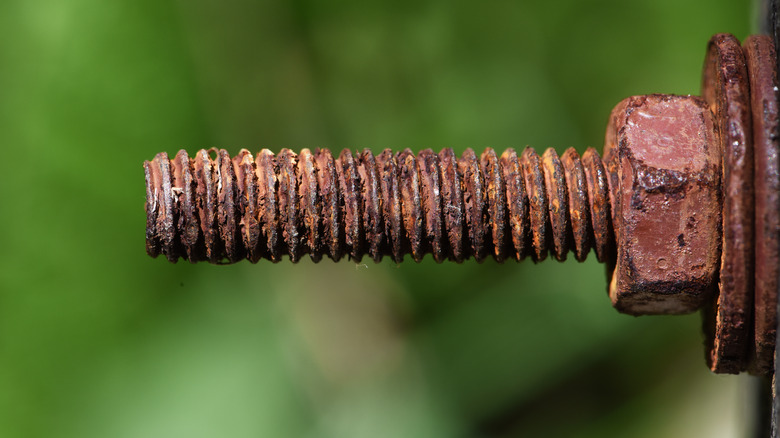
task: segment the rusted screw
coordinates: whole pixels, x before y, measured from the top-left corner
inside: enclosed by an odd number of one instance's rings
[[[582,262],[592,247],[598,260],[610,264],[610,297],[618,311],[635,314],[687,313],[704,307],[708,330],[708,361],[714,372],[736,373],[749,368],[753,373],[770,374],[773,362],[778,278],[780,271],[780,164],[778,160],[778,93],[774,46],[767,36],[748,37],[743,48],[732,35],[720,34],[710,39],[704,68],[702,97],[659,95],[629,97],[613,109],[607,130],[603,160],[593,148],[581,156],[572,148],[560,156],[550,148],[541,157],[529,147],[519,155],[510,148],[499,156],[489,148],[478,157],[470,148],[458,159],[451,150],[373,154],[368,148],[355,155],[346,149],[335,159],[328,149],[251,153],[245,149],[232,159],[225,150],[199,151],[192,159],[182,150],[171,161],[165,152],[144,163],[147,191],[147,252],[154,257],[162,253],[173,263],[181,257],[193,262],[230,263],[243,259],[280,261],[286,254],[294,263],[307,253],[316,262],[323,257],[361,259],[365,254],[379,262],[385,255],[400,263],[407,253],[418,262],[429,252],[437,262],[487,258],[542,261],[549,255],[564,261],[569,251]]]
[[[378,263],[385,255],[400,263],[406,253],[419,262],[429,252],[438,263],[447,259],[459,262],[472,256],[479,261],[491,254],[498,262],[510,258],[520,260],[528,256],[540,262],[551,252],[557,260],[564,260],[571,249],[578,260],[584,260],[592,246],[601,261],[608,257],[611,239],[607,175],[599,155],[591,148],[581,157],[571,148],[560,158],[554,149],[548,149],[541,158],[529,147],[519,156],[510,148],[499,157],[488,148],[478,158],[470,148],[458,159],[450,148],[437,153],[427,149],[415,157],[409,149],[396,154],[387,149],[376,157],[368,148],[355,156],[346,149],[335,160],[328,149],[303,150],[298,154],[284,148],[277,156],[264,149],[255,157],[245,149],[232,159],[225,150],[214,151],[215,160],[203,149],[191,160],[183,150],[171,161],[164,152],[145,164],[149,191],[147,249],[152,257],[163,252],[173,263],[181,256],[192,262],[207,260],[216,263],[266,259],[279,262],[284,254],[296,262],[305,253],[318,262],[324,254],[337,261],[345,256],[358,261],[366,254]]]

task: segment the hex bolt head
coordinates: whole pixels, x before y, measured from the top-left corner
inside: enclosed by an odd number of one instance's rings
[[[720,191],[721,159],[717,132],[713,114],[702,99],[692,96],[651,95],[633,97],[623,100],[613,111],[607,131],[605,154],[617,170],[618,189],[614,196],[617,259],[609,292],[614,307],[621,312],[635,315],[688,313],[697,310],[716,288],[720,253],[721,196]]]

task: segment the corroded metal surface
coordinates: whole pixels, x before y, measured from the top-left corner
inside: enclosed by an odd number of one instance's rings
[[[568,193],[569,219],[571,223],[571,237],[573,241],[575,258],[579,261],[583,261],[593,245],[594,233],[591,226],[590,215],[581,213],[588,211],[592,214],[588,200],[588,185],[587,180],[581,159],[574,149],[568,149],[560,158],[566,173],[565,177],[566,187]]]
[[[529,206],[531,235],[531,257],[536,262],[544,260],[547,256],[547,250],[550,240],[550,226],[548,220],[548,200],[545,189],[544,176],[540,159],[536,151],[531,148],[526,148],[522,153],[520,162],[525,181],[525,185],[529,202]]]
[[[514,250],[513,252],[518,260],[524,257],[529,251],[529,243],[527,237],[530,231],[529,205],[529,201],[522,169],[515,150],[513,149],[507,149],[501,156],[501,167],[504,174],[504,179],[506,187],[506,193],[508,213],[508,226],[511,236],[511,244]]]
[[[565,261],[572,237],[569,237],[572,233],[569,218],[567,187],[563,166],[555,150],[549,147],[542,156],[542,167],[544,174],[545,186],[548,202],[549,222],[551,226],[553,244],[550,249],[553,256],[560,261]],[[584,206],[581,210],[585,211]]]
[[[482,153],[480,162],[481,170],[485,178],[485,192],[487,199],[487,209],[489,228],[488,232],[492,240],[493,256],[498,262],[503,262],[507,255],[507,241],[508,233],[505,231],[507,227],[507,212],[505,185],[503,179],[503,175],[498,158],[493,149],[488,148]]]
[[[619,311],[636,315],[686,313],[697,310],[715,289],[719,259],[720,187],[720,154],[714,120],[705,102],[697,97],[662,95],[630,97],[618,105],[609,129],[615,129],[607,138],[613,159],[617,161],[618,187],[615,204],[617,232],[617,264],[610,292],[613,304]]]
[[[737,373],[744,370],[748,347],[752,314],[753,268],[753,171],[752,128],[748,78],[744,56],[737,38],[727,34],[717,34],[710,40],[703,70],[702,94],[718,120],[723,161],[723,234],[719,294],[708,313],[710,321],[706,324],[709,352],[708,361],[712,370],[721,373]]]
[[[308,253],[312,260],[349,258],[358,261],[367,255],[378,263],[385,255],[400,263],[407,253],[417,262],[430,253],[435,261],[494,258],[498,261],[553,258],[564,261],[569,251],[581,262],[593,248],[598,260],[607,263],[611,301],[619,311],[634,314],[683,313],[704,307],[709,365],[714,372],[771,374],[775,351],[780,260],[780,171],[778,120],[777,56],[770,37],[748,37],[743,48],[732,35],[718,34],[710,40],[704,67],[701,98],[686,96],[652,95],[629,98],[617,105],[610,115],[602,158],[591,148],[581,156],[571,148],[560,156],[550,148],[541,157],[530,147],[519,154],[511,149],[498,156],[491,148],[479,155],[469,148],[459,159],[451,150],[412,152],[343,151],[336,159],[327,149],[251,153],[243,149],[232,159],[225,150],[200,150],[192,159],[182,150],[171,160],[164,152],[144,164],[146,183],[146,250],[153,258],[162,254],[173,263],[181,257],[191,262],[232,263],[243,259],[281,261],[286,255],[293,263]]]
[[[778,84],[776,72],[776,56],[771,37],[763,35],[747,37],[743,45],[749,74],[753,125],[755,213],[755,268],[754,339],[750,368],[753,373],[770,376],[774,370],[774,357],[777,321],[778,278],[780,274],[780,163],[778,155]]]
[[[356,154],[344,149],[336,160],[328,150],[303,150],[298,154],[286,149],[275,155],[265,149],[255,156],[243,149],[232,160],[224,150],[200,151],[190,160],[183,150],[171,161],[164,152],[144,164],[147,184],[147,252],[154,257],[162,253],[172,262],[182,257],[192,262],[232,263],[242,259],[279,261],[285,254],[294,262],[307,253],[316,262],[324,256],[337,260],[345,256],[358,260],[367,255],[377,262],[387,255],[399,263],[407,253],[417,261],[429,252],[438,263],[447,259],[459,262],[471,257],[481,260],[489,256],[499,261],[529,257],[540,261],[550,253],[561,261],[572,250],[578,260],[584,260],[590,248],[595,246],[598,259],[606,258],[612,241],[605,169],[597,153],[589,149],[582,161],[573,149],[566,152],[562,161],[551,148],[541,158],[529,147],[520,156],[512,149],[499,156],[488,148],[478,157],[470,148],[458,159],[449,148],[437,153],[426,149],[416,156],[407,150],[397,154],[385,149],[377,158],[369,149]]]
[[[590,225],[593,231],[593,244],[597,259],[601,262],[607,261],[608,256],[614,253],[614,239],[612,215],[610,204],[609,177],[605,168],[595,149],[589,147],[582,157],[582,163],[585,173],[588,196],[588,204],[590,211]]]

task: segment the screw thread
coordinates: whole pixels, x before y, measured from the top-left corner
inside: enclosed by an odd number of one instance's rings
[[[458,159],[450,148],[437,153],[426,149],[416,156],[408,149],[398,153],[387,150],[376,156],[368,148],[357,154],[345,149],[335,160],[328,149],[302,150],[299,155],[285,148],[277,156],[265,148],[255,157],[245,149],[233,158],[224,150],[201,150],[191,159],[183,149],[171,161],[165,152],[144,163],[146,182],[146,249],[153,258],[163,253],[172,263],[182,257],[192,262],[232,263],[243,259],[280,261],[285,254],[294,262],[307,253],[316,263],[325,255],[337,261],[346,255],[358,262],[366,254],[377,262],[385,255],[400,263],[406,253],[419,262],[427,252],[438,262],[448,259],[460,262],[472,256],[480,262],[490,254],[498,261],[529,257],[539,262],[549,254],[562,261],[570,250],[582,262],[592,247],[599,261],[604,261],[614,249],[608,174],[598,153],[590,147],[581,157],[570,147],[560,158],[552,148],[540,156],[529,147],[519,156],[509,148],[500,157],[489,147],[478,158],[470,148]]]

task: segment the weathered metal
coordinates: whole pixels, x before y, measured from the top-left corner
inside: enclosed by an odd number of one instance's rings
[[[778,128],[779,98],[775,49],[770,36],[766,35],[749,36],[743,44],[750,84],[752,118],[753,124],[755,209],[755,263],[754,342],[750,363],[751,368],[756,374],[771,375],[774,359],[777,319],[778,279],[780,275],[780,166]]]
[[[631,97],[620,103],[612,113],[605,144],[605,154],[616,160],[618,186],[615,195],[617,258],[610,295],[614,306],[621,312],[637,315],[689,313],[698,309],[715,290],[720,253],[720,184],[721,160],[714,118],[703,100],[692,96],[652,95]]]
[[[708,363],[713,371],[723,373],[737,373],[744,369],[749,341],[753,296],[753,205],[754,201],[753,184],[752,122],[750,108],[750,92],[745,59],[739,42],[733,35],[717,34],[711,38],[704,64],[702,86],[702,96],[708,103],[719,124],[723,162],[723,233],[719,293],[712,305],[714,313],[710,310],[705,313],[707,342],[709,347]]]
[[[598,260],[608,264],[610,297],[617,310],[632,314],[684,313],[703,308],[710,368],[717,373],[751,372],[768,376],[773,370],[780,263],[780,180],[777,71],[774,45],[768,37],[748,37],[743,48],[732,35],[720,34],[710,39],[703,71],[702,97],[662,95],[635,96],[618,104],[610,116],[602,159],[592,148],[581,156],[572,148],[559,155],[550,148],[541,157],[530,147],[520,153],[508,148],[501,156],[488,148],[479,156],[469,148],[458,159],[452,150],[412,152],[342,151],[336,159],[327,149],[272,152],[264,149],[254,156],[244,149],[232,159],[225,150],[199,150],[191,160],[183,150],[172,160],[163,152],[144,165],[147,188],[147,252],[152,256],[165,255],[172,263],[183,257],[191,262],[232,263],[243,259],[281,261],[286,255],[294,263],[307,253],[313,260],[370,257],[377,262],[386,256],[400,263],[408,253],[417,262],[430,253],[435,261],[494,258],[498,261],[553,258],[563,261],[570,250],[582,262],[592,248]]]
[[[581,261],[595,244],[598,258],[604,260],[611,247],[607,178],[599,156],[592,150],[587,151],[584,164],[574,149],[565,152],[563,161],[551,148],[540,158],[530,147],[519,156],[511,148],[499,156],[489,147],[478,157],[469,149],[458,159],[449,148],[437,153],[426,149],[416,156],[407,150],[396,154],[386,149],[376,158],[369,149],[355,155],[346,149],[334,160],[329,150],[302,150],[300,155],[286,149],[276,155],[264,149],[255,157],[244,149],[232,160],[224,150],[199,151],[192,160],[181,150],[172,161],[164,152],[145,164],[147,184],[147,251],[152,257],[163,253],[172,263],[183,257],[191,262],[233,263],[242,259],[279,261],[285,254],[294,262],[307,253],[317,262],[325,255],[335,260],[347,256],[358,261],[366,254],[377,262],[387,255],[399,263],[407,253],[418,261],[429,252],[438,263],[448,259],[459,262],[471,256],[480,261],[490,255],[498,261],[529,257],[542,261],[549,252],[562,261],[570,250]]]

